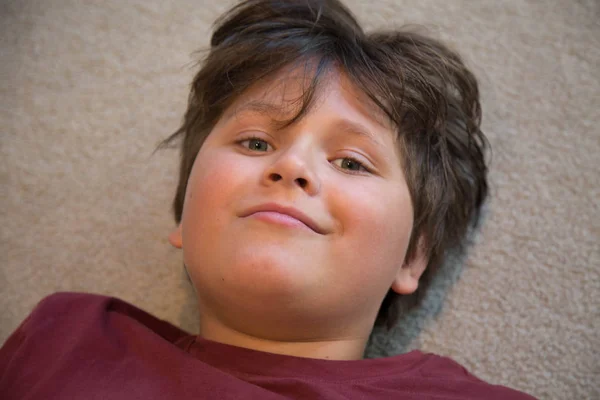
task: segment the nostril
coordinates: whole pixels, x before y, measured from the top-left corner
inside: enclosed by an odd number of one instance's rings
[[[274,174],[270,174],[272,175],[270,176],[272,180],[276,182],[282,179],[282,178],[279,174],[273,173]]]
[[[306,187],[308,182],[307,181],[306,179],[302,178],[297,178],[296,180],[301,187],[304,188]]]

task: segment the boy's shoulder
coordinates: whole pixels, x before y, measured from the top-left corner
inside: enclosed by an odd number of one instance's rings
[[[56,319],[67,317],[74,312],[82,312],[91,307],[98,306],[112,298],[106,296],[97,294],[76,292],[56,292],[41,299],[28,316],[23,322],[24,324],[30,321],[41,321],[45,320],[51,323]]]
[[[42,298],[5,343],[9,343],[16,336],[20,337],[36,335],[55,328],[59,324],[65,320],[69,320],[73,321],[75,316],[83,314],[92,307],[97,307],[108,297],[98,295],[73,292],[57,292]]]
[[[181,330],[124,301],[108,296],[71,292],[63,292],[50,295],[42,299],[27,317],[0,348],[0,393],[8,394],[8,398],[41,398],[45,399],[62,398],[162,398],[150,395],[160,386],[157,382],[164,378],[162,374],[151,374],[147,372],[148,385],[137,384],[128,391],[123,389],[144,371],[160,367],[164,355],[183,354],[172,342],[188,334]],[[139,397],[130,396],[134,391]]]
[[[26,337],[33,338],[37,336],[56,336],[58,331],[68,331],[72,332],[91,329],[95,327],[100,328],[105,320],[110,317],[124,317],[139,323],[140,325],[170,341],[174,341],[183,336],[189,335],[188,333],[168,322],[160,319],[149,313],[125,301],[115,297],[91,293],[73,292],[57,292],[44,297],[34,308],[13,334],[16,338],[11,337],[6,341],[22,339]]]

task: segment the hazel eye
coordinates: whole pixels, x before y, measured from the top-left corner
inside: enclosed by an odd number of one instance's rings
[[[264,152],[268,151],[269,149],[269,144],[265,141],[261,139],[257,138],[249,138],[238,142],[246,148],[253,151]]]
[[[353,158],[349,157],[345,157],[336,160],[333,162],[341,168],[353,172],[351,173],[364,172],[370,172],[361,162]]]

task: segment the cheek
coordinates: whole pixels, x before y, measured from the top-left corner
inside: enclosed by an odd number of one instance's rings
[[[239,159],[217,150],[203,150],[198,156],[194,164],[187,186],[183,211],[182,227],[184,260],[194,281],[198,282],[202,280],[199,275],[201,265],[205,263],[217,263],[219,255],[224,252],[218,250],[222,245],[226,247],[229,242],[227,228],[230,224],[235,207],[232,203],[240,197],[241,189],[249,178],[246,174],[249,169],[240,164]]]
[[[231,212],[231,203],[236,197],[236,189],[244,178],[234,171],[235,164],[219,155],[217,151],[208,151],[198,155],[190,176],[186,192],[183,211],[182,228],[184,251],[184,258],[187,266],[192,268],[198,260],[207,256],[206,252],[213,246],[218,245],[217,239],[226,225],[229,217],[227,211]]]
[[[368,263],[377,268],[389,268],[403,261],[408,244],[413,222],[412,207],[408,193],[404,188],[384,187],[379,186],[362,191],[360,196],[348,194],[345,201],[353,207],[344,207],[344,213],[341,217],[344,233],[355,248],[361,249],[359,253],[364,255],[363,262]]]
[[[195,218],[199,217],[203,214],[211,214],[220,209],[227,207],[228,203],[232,198],[229,194],[234,190],[238,182],[244,179],[239,173],[239,168],[237,168],[234,161],[221,156],[216,152],[207,152],[198,155],[190,176],[186,193],[184,207],[184,211],[192,221],[199,221]]]

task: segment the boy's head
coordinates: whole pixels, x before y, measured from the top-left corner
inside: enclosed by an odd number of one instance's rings
[[[180,178],[173,206],[177,228],[170,236],[171,244],[183,249],[184,262],[198,294],[201,313],[248,334],[279,341],[294,335],[297,339],[368,334],[374,322],[391,324],[396,317],[388,310],[399,298],[418,299],[449,250],[463,246],[469,226],[476,223],[487,192],[484,137],[480,129],[480,110],[477,82],[456,54],[434,40],[409,32],[364,33],[350,12],[336,0],[252,0],[238,5],[217,22],[209,53],[194,80],[183,126],[161,145],[182,137]],[[297,217],[289,219],[269,210]]]

